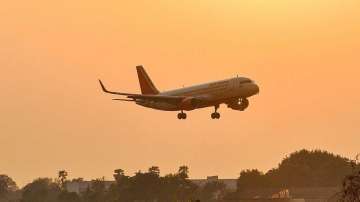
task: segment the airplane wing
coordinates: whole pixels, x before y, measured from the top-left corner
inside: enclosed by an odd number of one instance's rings
[[[101,84],[102,90],[106,93],[120,95],[126,96],[126,97],[130,99],[115,99],[113,100],[126,101],[147,100],[152,101],[160,101],[172,103],[179,103],[186,97],[182,96],[173,96],[155,95],[151,95],[145,94],[147,95],[141,94],[136,94],[126,93],[111,91],[107,90],[101,80],[99,80],[100,86]]]

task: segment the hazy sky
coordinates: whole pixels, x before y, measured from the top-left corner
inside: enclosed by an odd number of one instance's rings
[[[139,169],[145,170],[152,165],[159,166],[162,174],[176,171],[179,165],[189,165],[191,178],[201,178],[211,175],[218,175],[222,178],[235,178],[243,168],[258,168],[264,171],[276,166],[284,156],[298,149],[323,149],[349,157],[355,156],[360,150],[360,59],[360,0],[354,0],[197,0],[121,1],[117,0],[87,1],[14,0],[2,2],[0,24],[0,93],[0,173],[7,173],[22,186],[37,177],[55,177],[59,169],[66,169],[70,174],[70,178],[79,177],[90,179],[103,176],[110,180],[114,169],[123,168],[129,176]],[[176,117],[177,112],[165,112],[148,109],[129,103],[122,103],[110,100],[115,96],[102,94],[97,81],[100,77],[111,90],[139,93],[135,65],[143,64],[160,91],[208,81],[232,77],[238,74],[252,78],[261,86],[260,94],[250,99],[250,106],[246,112],[233,111],[223,106],[219,109],[222,114],[221,120],[212,120],[210,116],[213,107],[189,112],[187,121],[179,121]]]

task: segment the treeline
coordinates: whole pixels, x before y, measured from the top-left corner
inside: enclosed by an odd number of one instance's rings
[[[81,183],[82,179],[67,180],[67,171],[60,171],[57,179],[43,178],[39,178],[28,184],[19,191],[15,183],[7,176],[8,181],[0,182],[0,190],[4,190],[0,194],[0,202],[6,201],[17,202],[133,202],[137,201],[142,202],[170,202],[175,201],[180,202],[199,201],[216,201],[224,196],[226,193],[225,185],[218,181],[210,182],[201,187],[191,182],[188,177],[189,171],[188,166],[181,166],[177,173],[160,176],[160,168],[155,166],[149,168],[147,172],[143,172],[139,171],[132,176],[127,176],[121,168],[114,171],[114,182],[108,187],[104,178],[92,180],[89,187],[80,193],[67,191],[67,184],[73,182]]]
[[[11,178],[5,175],[0,175],[0,202],[104,202],[130,202],[141,201],[148,202],[152,201],[163,202],[185,202],[198,200],[207,202],[218,201],[228,198],[241,198],[243,193],[250,190],[279,188],[310,187],[343,187],[343,198],[353,202],[357,200],[360,201],[360,167],[358,163],[349,159],[323,151],[316,150],[314,151],[302,150],[293,153],[283,159],[277,167],[265,173],[255,169],[243,170],[237,180],[237,189],[234,193],[226,189],[226,185],[218,181],[210,181],[206,184],[200,187],[192,182],[189,178],[189,169],[185,166],[181,166],[178,170],[178,172],[161,176],[159,167],[151,167],[145,172],[140,171],[131,176],[126,175],[122,169],[118,169],[114,171],[112,183],[110,185],[102,178],[92,180],[89,187],[80,193],[70,192],[67,188],[68,182],[81,182],[83,179],[78,179],[68,180],[68,176],[66,171],[60,171],[56,179],[44,178],[39,178],[19,189]]]

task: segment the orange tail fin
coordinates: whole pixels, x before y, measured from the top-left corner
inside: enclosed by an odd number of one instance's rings
[[[139,65],[140,66],[136,66],[138,77],[142,94],[159,94],[159,92],[157,88],[155,86],[146,72],[143,66]]]

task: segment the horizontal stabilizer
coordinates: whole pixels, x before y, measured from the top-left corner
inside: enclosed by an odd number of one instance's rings
[[[136,101],[133,99],[125,99],[115,98],[111,100],[122,101],[130,101],[128,102]]]
[[[186,97],[182,96],[171,96],[156,94],[158,95],[146,94],[134,94],[126,93],[111,91],[107,90],[105,86],[100,79],[99,82],[103,91],[106,93],[118,95],[122,95],[127,97],[129,99],[125,99],[119,98],[121,99],[116,98],[112,100],[127,101],[135,101],[140,100],[151,101],[155,101],[171,103],[179,103]]]

